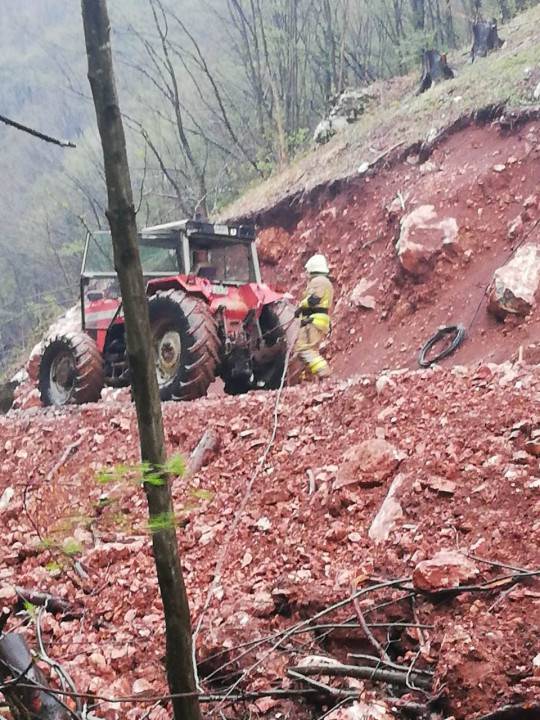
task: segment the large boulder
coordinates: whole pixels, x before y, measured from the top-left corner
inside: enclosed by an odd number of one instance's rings
[[[317,126],[314,133],[314,141],[318,144],[325,144],[332,136],[346,128],[348,124],[353,123],[364,113],[368,105],[374,98],[365,89],[348,89],[333,99],[331,109],[328,117],[322,120]]]
[[[455,551],[441,550],[430,559],[418,563],[413,572],[413,584],[416,589],[428,592],[450,589],[472,582],[478,574],[478,569],[473,561],[460,553]]]
[[[540,288],[540,244],[529,243],[521,247],[507,263],[495,271],[490,291],[488,308],[496,317],[503,318],[509,315],[524,316],[528,314],[536,302]]]
[[[359,443],[353,446],[345,453],[334,484],[335,489],[354,484],[359,484],[365,487],[372,487],[380,484],[393,474],[405,456],[386,440],[379,438],[373,438]]]
[[[456,219],[452,217],[439,217],[433,205],[421,205],[402,218],[400,234],[396,247],[399,260],[403,268],[409,273],[417,277],[424,275],[431,269],[437,256],[443,251],[456,245],[458,238],[458,225]]]

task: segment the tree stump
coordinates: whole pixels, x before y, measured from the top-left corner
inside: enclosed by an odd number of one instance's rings
[[[495,18],[488,20],[476,20],[473,24],[472,30],[473,32],[473,45],[471,51],[471,63],[477,56],[482,57],[487,56],[488,52],[499,49],[505,42],[498,36],[497,22]]]
[[[431,49],[422,51],[422,76],[417,94],[421,94],[430,88],[433,84],[447,79],[451,79],[455,77],[453,70],[448,66],[446,55],[440,53],[436,50]]]

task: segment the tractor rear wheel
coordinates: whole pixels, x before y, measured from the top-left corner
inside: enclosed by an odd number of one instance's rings
[[[274,355],[271,361],[256,368],[255,375],[258,385],[267,389],[278,389],[281,385],[286,363],[289,365],[296,340],[299,322],[294,315],[294,306],[285,299],[265,306],[261,318],[261,326],[266,346],[275,349]],[[288,375],[287,371],[284,384],[288,385]]]
[[[293,347],[296,340],[298,323],[294,316],[294,307],[284,299],[264,306],[259,321],[263,342],[260,349],[252,359],[253,365],[253,378],[242,377],[238,378],[225,377],[225,392],[232,395],[242,394],[254,389],[278,389],[281,385],[287,358],[291,359]],[[288,374],[284,383],[288,385]]]
[[[220,343],[215,322],[206,303],[202,300],[191,297],[179,290],[159,291],[149,299],[149,310],[157,377],[161,400],[191,400],[205,395],[209,386],[215,378],[220,358]]]
[[[55,336],[47,342],[42,353],[39,369],[39,376],[38,385],[42,403],[47,406],[53,405],[80,404],[98,401],[104,382],[103,360],[94,340],[83,332],[74,332]]]

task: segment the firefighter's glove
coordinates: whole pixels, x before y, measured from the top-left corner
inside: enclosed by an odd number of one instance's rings
[[[312,323],[313,322],[313,318],[309,316],[307,316],[302,318],[300,325],[303,327]]]
[[[300,307],[299,307],[295,310],[294,315],[294,317],[297,318],[301,316],[302,312],[302,308]]]

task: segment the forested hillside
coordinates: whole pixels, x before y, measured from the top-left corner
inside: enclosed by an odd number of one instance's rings
[[[479,13],[504,20],[523,8],[522,0],[501,0],[483,5],[476,0],[219,0],[169,2],[158,0],[111,0],[113,40],[141,224],[204,212],[215,212],[247,186],[267,176],[308,147],[314,126],[325,115],[330,99],[345,88],[369,85],[378,79],[419,69],[420,48],[430,46],[451,51],[470,41],[470,19]],[[72,0],[3,0],[0,24],[0,113],[76,144],[76,150],[50,146],[8,127],[0,126],[0,142],[4,179],[0,213],[2,232],[0,239],[0,370],[8,372],[19,354],[24,353],[41,326],[75,298],[84,228],[96,228],[106,223],[103,174],[87,80],[79,3]]]

